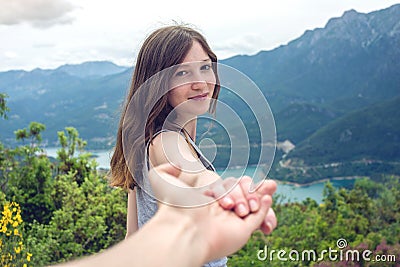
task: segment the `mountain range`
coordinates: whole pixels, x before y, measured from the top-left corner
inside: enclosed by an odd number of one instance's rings
[[[296,147],[284,156],[286,162],[308,164],[366,160],[400,162],[400,115],[398,111],[400,91],[400,19],[400,4],[385,9],[365,14],[352,10],[347,11],[340,17],[330,19],[325,27],[305,31],[302,36],[273,50],[260,52],[255,55],[239,55],[220,61],[241,71],[255,82],[268,100],[275,118],[277,130],[277,138],[280,142],[288,140]],[[110,62],[103,61],[61,66],[53,70],[36,69],[32,71],[13,70],[0,73],[0,91],[8,94],[9,119],[0,121],[0,140],[9,144],[13,144],[15,130],[26,127],[30,121],[37,121],[45,124],[47,128],[43,136],[48,146],[56,146],[57,131],[63,130],[65,126],[73,126],[77,128],[82,138],[88,141],[90,148],[110,148],[114,142],[120,110],[129,86],[133,68],[118,66]],[[279,160],[284,152],[278,152]]]

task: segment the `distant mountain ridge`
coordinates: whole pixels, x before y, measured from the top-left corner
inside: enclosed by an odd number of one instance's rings
[[[79,64],[69,64],[58,67],[55,71],[61,71],[66,73],[72,76],[83,77],[94,77],[111,75],[123,72],[130,68],[127,67],[119,66],[111,62],[107,61],[89,61],[91,62],[86,62]]]
[[[17,129],[26,127],[30,121],[36,121],[44,123],[47,129],[43,136],[48,146],[56,146],[57,131],[61,131],[67,126],[73,126],[77,128],[83,138],[89,141],[93,147],[106,147],[111,145],[115,135],[114,123],[125,92],[128,87],[131,76],[132,68],[121,67],[109,62],[87,62],[77,65],[65,65],[53,70],[36,69],[32,71],[14,71],[0,72],[0,85],[1,91],[9,94],[10,119],[6,121],[0,121],[0,127],[4,129],[4,125],[7,130],[2,132],[0,138],[13,144],[13,132]],[[101,70],[98,74],[94,74],[93,70],[97,64]]]
[[[342,17],[330,19],[325,28],[318,28],[314,30],[307,30],[301,37],[271,51],[262,51],[254,56],[238,56],[227,59],[225,63],[238,69],[247,74],[258,83],[272,103],[274,111],[278,111],[285,107],[287,102],[306,102],[331,108],[339,111],[343,108],[348,109],[345,103],[349,101],[355,101],[355,108],[397,95],[400,82],[400,75],[397,75],[400,68],[400,61],[395,59],[400,57],[400,52],[398,48],[400,44],[400,5],[395,5],[390,8],[366,14],[358,13],[354,11],[345,12]]]
[[[285,158],[298,162],[316,162],[320,158],[327,162],[338,159],[349,160],[354,157],[348,153],[361,153],[359,149],[351,149],[347,151],[330,147],[329,157],[326,157],[328,142],[336,131],[346,133],[346,129],[358,118],[368,121],[368,115],[374,122],[374,129],[381,127],[378,134],[400,136],[398,129],[384,122],[385,118],[390,117],[396,124],[400,118],[391,117],[384,111],[394,109],[390,101],[400,96],[400,13],[400,3],[385,9],[365,14],[352,10],[346,11],[341,17],[330,19],[325,27],[307,31],[300,37],[271,51],[262,51],[253,56],[235,56],[220,62],[233,67],[249,76],[260,88],[268,100],[276,121],[278,141],[290,140],[296,147]],[[50,147],[56,145],[56,132],[61,130],[66,126],[75,126],[92,147],[109,148],[114,143],[121,104],[124,100],[132,74],[132,68],[118,66],[110,62],[87,62],[77,65],[65,65],[53,70],[14,71],[0,72],[0,91],[9,94],[9,105],[11,109],[8,121],[0,121],[0,139],[11,144],[13,139],[13,131],[27,126],[30,121],[38,121],[46,124],[47,128],[44,137]],[[386,148],[387,155],[395,155],[393,159],[397,159],[395,148],[400,144],[400,140],[395,138],[380,139],[380,146]],[[363,142],[364,155],[372,155],[377,148],[372,142]],[[380,106],[380,120],[375,117],[371,108]],[[368,133],[368,128],[363,128],[362,132],[375,138],[377,131]],[[369,110],[364,117],[360,117],[360,110]],[[354,139],[348,146],[357,145]],[[249,118],[245,113],[242,118]]]

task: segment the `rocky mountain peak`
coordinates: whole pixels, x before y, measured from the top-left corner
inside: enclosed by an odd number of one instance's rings
[[[297,47],[313,46],[322,41],[327,42],[338,41],[348,43],[353,46],[357,46],[366,48],[375,41],[385,36],[391,36],[400,35],[400,8],[400,4],[397,4],[385,9],[369,13],[360,13],[353,9],[347,11],[340,17],[333,18],[328,21],[325,27],[307,31],[293,43],[297,43]]]

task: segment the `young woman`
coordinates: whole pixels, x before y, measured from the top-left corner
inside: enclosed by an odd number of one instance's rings
[[[213,114],[220,89],[217,71],[217,57],[211,50],[204,37],[199,33],[191,28],[184,26],[167,26],[159,29],[150,34],[143,44],[137,58],[131,86],[121,118],[118,131],[116,144],[111,162],[111,185],[129,189],[128,202],[127,237],[153,217],[157,210],[157,201],[153,196],[147,174],[150,169],[165,163],[169,163],[182,169],[180,177],[189,186],[201,186],[209,184],[219,178],[212,165],[202,154],[195,143],[196,133],[196,117],[208,111]],[[255,199],[247,200],[242,197],[248,193],[238,192],[234,189],[231,194],[231,198],[224,198],[220,205],[227,209],[233,208],[238,215],[244,217],[250,212],[258,210],[258,204]],[[204,266],[225,266],[227,261],[226,257],[209,263]]]

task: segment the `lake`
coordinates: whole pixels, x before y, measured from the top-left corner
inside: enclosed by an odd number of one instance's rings
[[[277,194],[281,194],[283,202],[300,202],[304,200],[309,197],[320,203],[322,202],[322,195],[325,182],[319,182],[311,185],[303,186],[297,186],[289,184],[285,184],[278,182]],[[227,177],[231,176],[236,177],[244,175],[248,175],[252,177],[263,177],[262,171],[253,166],[250,166],[245,169],[241,168],[225,170],[224,172],[218,171],[219,174],[223,177]],[[97,163],[99,168],[109,169],[110,165],[111,151],[102,150],[100,151],[90,151],[96,158]],[[332,180],[331,182],[336,188],[345,187],[351,187],[354,183],[355,179],[348,180]],[[58,148],[46,148],[46,152],[48,156],[56,157],[56,152]]]
[[[290,184],[285,184],[281,182],[277,181],[278,185],[276,194],[282,195],[282,202],[286,203],[289,202],[300,202],[304,200],[309,197],[315,200],[316,202],[321,203],[323,198],[323,192],[324,186],[326,182],[318,182],[310,185],[302,186],[298,186]],[[245,170],[242,168],[227,170],[223,173],[219,171],[218,173],[223,177],[233,176],[234,177],[239,177],[243,175],[247,175],[251,177],[265,177],[264,173],[260,170],[253,166],[248,166]],[[332,185],[337,188],[345,187],[348,188],[353,186],[355,179],[350,179],[346,180],[331,180]],[[258,181],[263,178],[258,178],[257,182]]]

